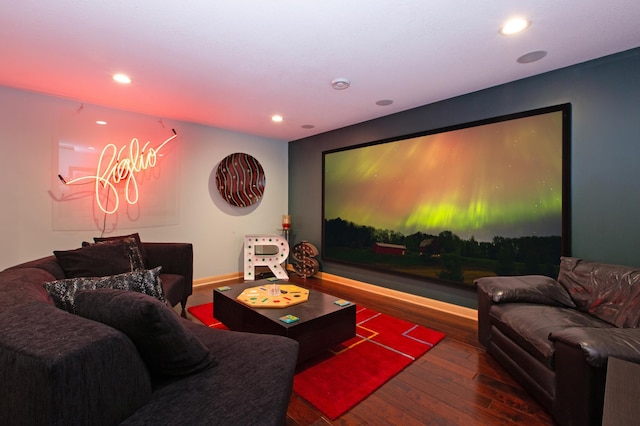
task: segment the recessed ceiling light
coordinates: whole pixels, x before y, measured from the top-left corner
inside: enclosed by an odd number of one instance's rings
[[[508,21],[500,28],[499,33],[503,35],[510,35],[519,33],[523,31],[528,28],[531,24],[531,22],[523,18],[515,18]]]
[[[107,121],[102,120],[98,120],[97,119],[96,124],[101,125],[106,125],[107,123]]]
[[[315,126],[311,124],[304,124],[306,125],[302,125],[301,128],[308,129],[313,129]]]
[[[376,102],[376,105],[381,106],[387,106],[392,104],[394,100],[384,99]]]
[[[525,54],[521,56],[517,59],[517,62],[522,64],[531,63],[539,60],[543,58],[547,55],[547,51],[533,51]]]
[[[350,86],[350,82],[348,79],[344,78],[337,78],[333,80],[332,79],[331,84],[332,88],[336,90],[344,90],[349,88]]]
[[[113,75],[113,80],[119,83],[126,84],[132,83],[130,77],[124,74],[120,73]]]
[[[273,122],[281,122],[283,121],[283,117],[280,115],[273,115],[272,118],[271,118]]]

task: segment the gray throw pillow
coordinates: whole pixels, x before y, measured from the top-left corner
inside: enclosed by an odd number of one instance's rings
[[[165,301],[162,283],[159,277],[161,266],[150,270],[137,271],[103,277],[84,277],[70,278],[47,282],[43,284],[45,288],[58,308],[62,309],[75,314],[75,296],[78,291],[83,290],[94,290],[102,288],[129,290],[146,294],[155,298],[162,302]]]
[[[100,237],[93,237],[95,243],[99,243],[120,240],[131,241],[128,239],[132,238],[135,243],[137,250],[130,249],[132,256],[140,256],[140,261],[144,267],[139,269],[148,269],[148,260],[147,255],[138,233],[135,233],[127,235],[120,236]]]
[[[217,363],[208,350],[196,336],[181,323],[182,319],[170,308],[156,299],[144,294],[127,291],[108,289],[100,289],[91,291],[79,291],[76,296],[76,314],[102,323],[122,331],[132,340],[146,364],[151,374],[163,376],[177,376],[195,373]]]

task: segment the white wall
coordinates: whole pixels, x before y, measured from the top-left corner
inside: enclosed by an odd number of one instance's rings
[[[0,186],[2,196],[0,222],[0,269],[50,254],[55,250],[72,249],[100,234],[102,229],[101,223],[91,230],[55,231],[53,209],[55,202],[48,192],[56,190],[58,170],[55,161],[58,140],[70,136],[82,139],[99,139],[100,130],[85,123],[100,118],[113,122],[122,121],[130,123],[132,136],[139,128],[170,132],[173,127],[178,133],[175,149],[169,154],[178,156],[177,219],[167,225],[125,229],[119,222],[109,236],[139,232],[143,241],[177,241],[194,243],[194,278],[201,278],[242,271],[242,242],[244,234],[279,234],[281,215],[287,212],[288,162],[287,143],[195,124],[130,113],[4,87],[0,88]],[[244,208],[232,207],[223,201],[215,186],[215,174],[218,163],[226,156],[236,151],[253,155],[261,164],[267,176],[264,197],[253,206]]]

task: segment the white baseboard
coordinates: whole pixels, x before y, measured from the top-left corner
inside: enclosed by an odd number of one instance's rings
[[[244,276],[243,272],[235,272],[237,273],[232,273],[215,276],[196,279],[194,279],[193,283],[193,287],[196,288],[201,287],[205,287],[221,283],[227,281],[235,280],[241,278]]]
[[[324,280],[333,282],[333,283],[350,287],[373,294],[398,300],[415,305],[447,313],[477,321],[477,310],[412,294],[367,283],[327,273],[320,272],[316,274]]]

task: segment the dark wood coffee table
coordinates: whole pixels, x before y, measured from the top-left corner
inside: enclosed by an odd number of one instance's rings
[[[307,302],[284,308],[252,308],[238,301],[237,297],[247,288],[270,284],[265,280],[261,280],[232,285],[230,290],[222,291],[213,289],[214,317],[232,330],[268,334],[282,335],[298,341],[299,347],[298,364],[308,360],[336,345],[355,336],[356,307],[353,303],[347,306],[338,306],[334,302],[340,298],[310,289]],[[289,324],[282,322],[279,318],[289,314],[299,317],[298,321]]]

